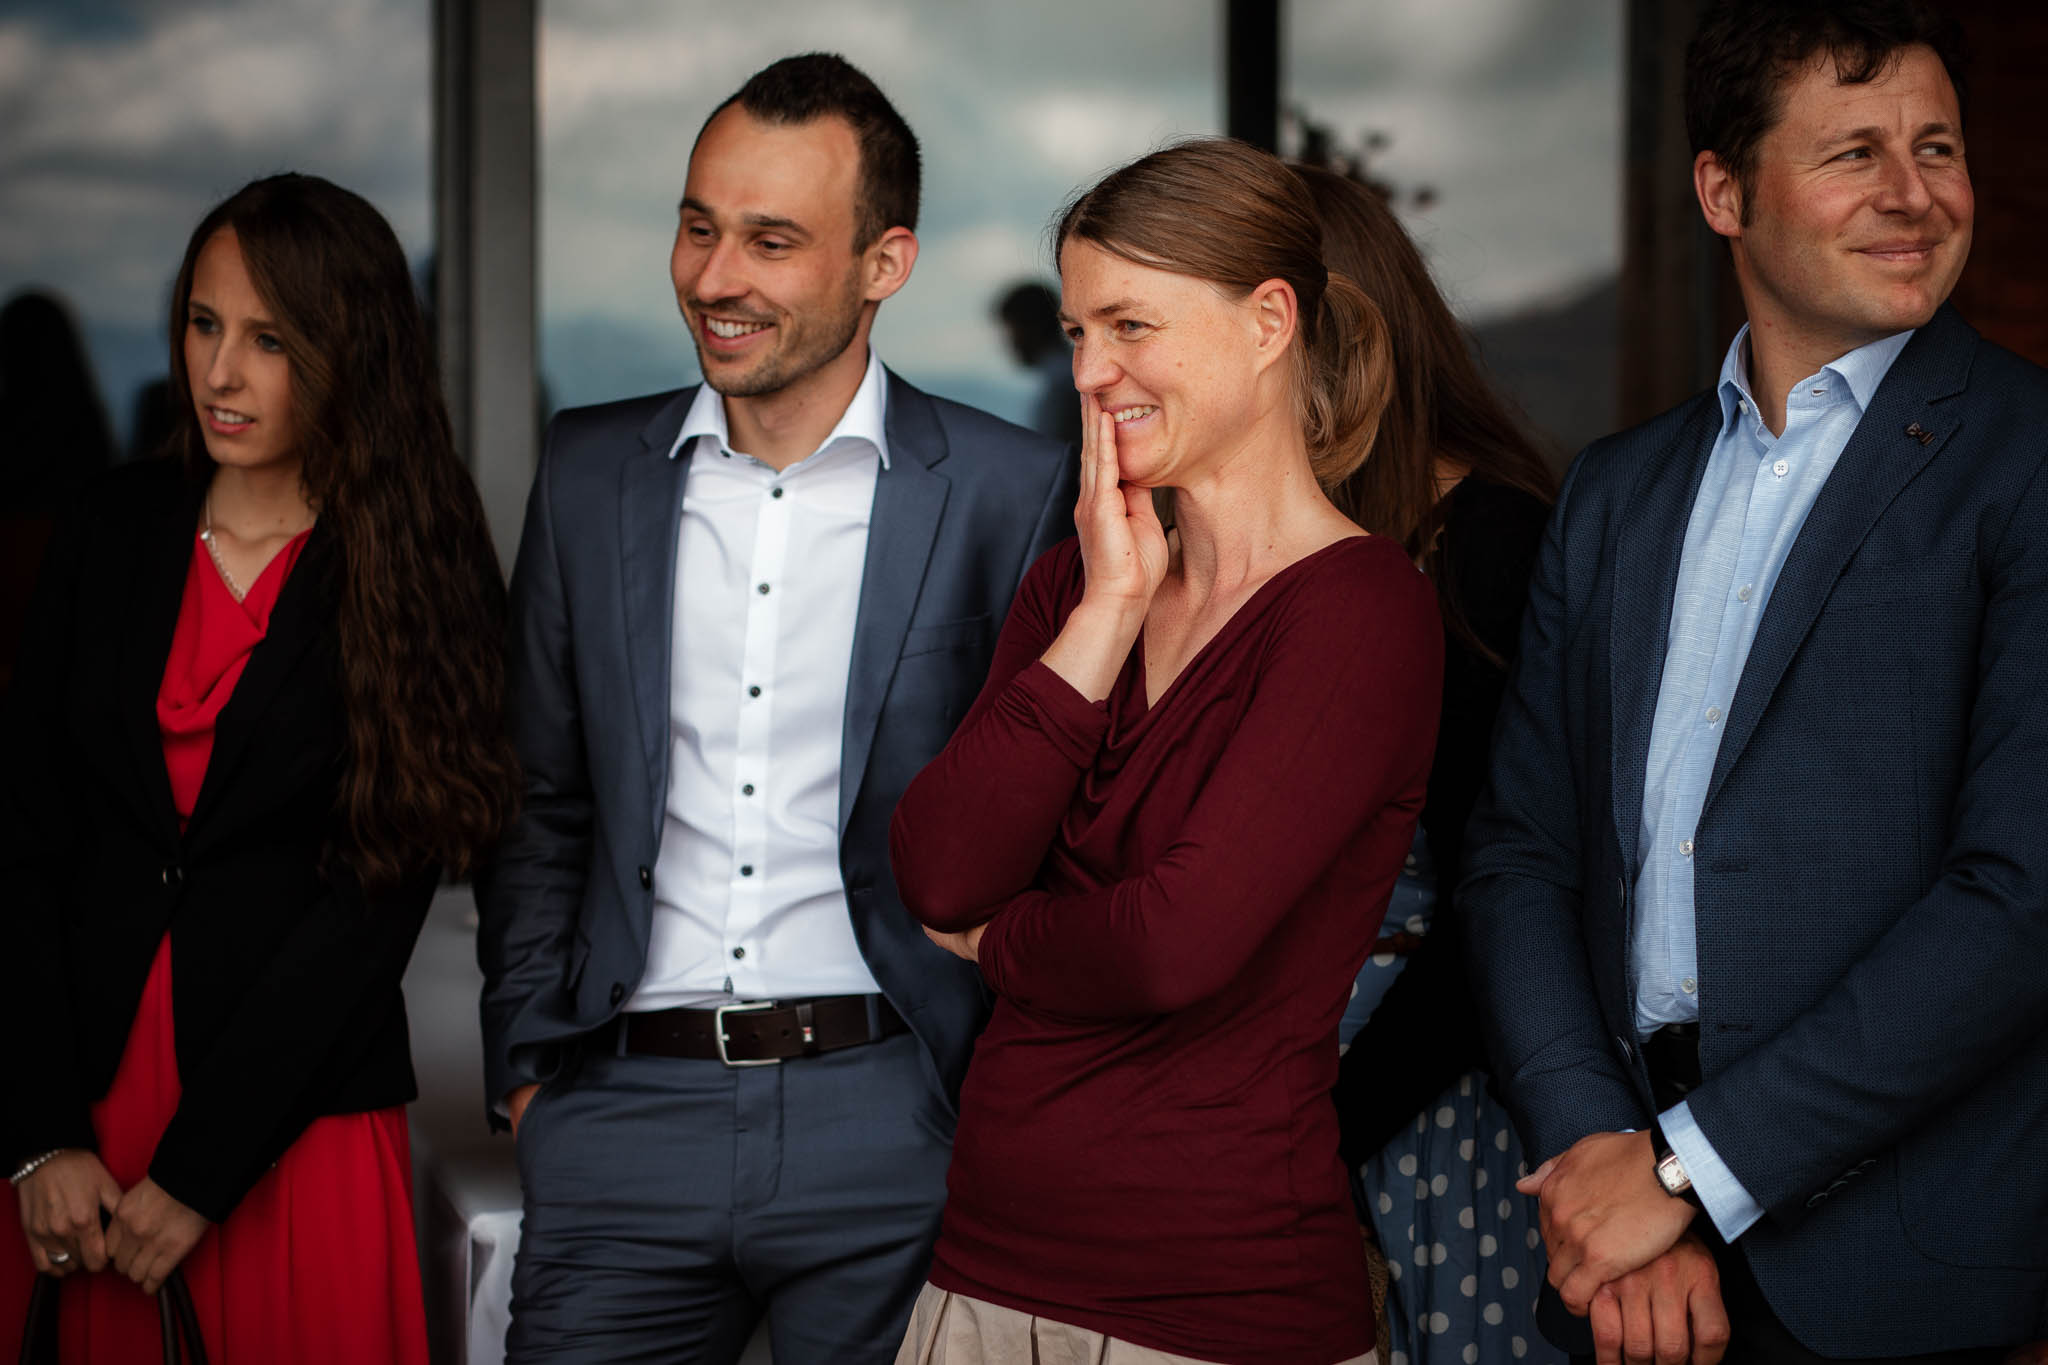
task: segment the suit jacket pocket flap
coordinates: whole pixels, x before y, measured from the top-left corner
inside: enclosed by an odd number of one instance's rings
[[[928,653],[979,649],[985,646],[990,633],[990,619],[987,613],[959,620],[911,627],[906,634],[901,656],[905,658]]]

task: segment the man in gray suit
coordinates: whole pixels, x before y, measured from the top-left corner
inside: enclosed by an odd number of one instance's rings
[[[867,344],[878,306],[907,282],[917,253],[918,152],[911,131],[873,83],[839,58],[812,53],[762,70],[705,123],[689,165],[671,271],[706,385],[562,413],[549,428],[511,587],[511,726],[526,772],[525,808],[478,892],[488,1095],[495,1118],[514,1127],[525,1199],[508,1352],[513,1360],[734,1360],[764,1312],[778,1361],[854,1362],[892,1359],[938,1227],[957,1091],[984,1005],[974,969],[931,945],[901,905],[885,852],[891,808],[976,695],[1020,575],[1070,524],[1075,466],[1061,445],[916,390],[884,369]]]

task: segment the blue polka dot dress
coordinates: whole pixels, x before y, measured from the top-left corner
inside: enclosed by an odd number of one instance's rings
[[[1567,1357],[1543,1339],[1535,1324],[1535,1305],[1546,1272],[1534,1200],[1515,1191],[1514,1182],[1523,1172],[1523,1152],[1505,1111],[1487,1096],[1483,1074],[1470,1071],[1450,1086],[1359,1171],[1378,1240],[1389,1261],[1389,1340],[1380,1347],[1385,1365],[1476,1365],[1503,1362],[1561,1365]],[[1419,831],[1406,868],[1393,893],[1385,921],[1386,929],[1425,935],[1435,900],[1435,878],[1426,844]],[[1340,1046],[1347,1047],[1400,972],[1404,957],[1377,953],[1362,967],[1339,1032]]]

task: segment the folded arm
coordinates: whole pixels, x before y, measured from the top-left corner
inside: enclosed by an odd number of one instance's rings
[[[1097,889],[1066,894],[1030,890],[999,905],[980,943],[980,962],[993,989],[1024,1004],[1075,1017],[1124,1018],[1172,1012],[1203,1000],[1226,986],[1351,842],[1388,806],[1418,807],[1435,736],[1442,652],[1437,606],[1425,580],[1404,569],[1374,578],[1372,589],[1334,611],[1324,602],[1276,634],[1243,718],[1172,846],[1146,871]]]

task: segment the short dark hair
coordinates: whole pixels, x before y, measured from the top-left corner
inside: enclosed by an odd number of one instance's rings
[[[1743,190],[1745,211],[1752,193],[1759,144],[1781,117],[1783,89],[1788,77],[1818,61],[1833,60],[1841,84],[1862,84],[1889,74],[1907,48],[1926,45],[1939,57],[1961,104],[1965,98],[1964,55],[1960,25],[1920,0],[1717,0],[1707,6],[1686,51],[1684,106],[1686,126],[1693,153],[1710,150]]]
[[[855,250],[863,250],[892,227],[916,228],[921,192],[920,152],[914,133],[879,88],[867,75],[835,53],[813,52],[781,59],[751,76],[739,90],[715,108],[705,126],[735,103],[757,120],[772,124],[806,124],[831,115],[846,120],[855,134],[860,154],[860,173],[856,209]]]

